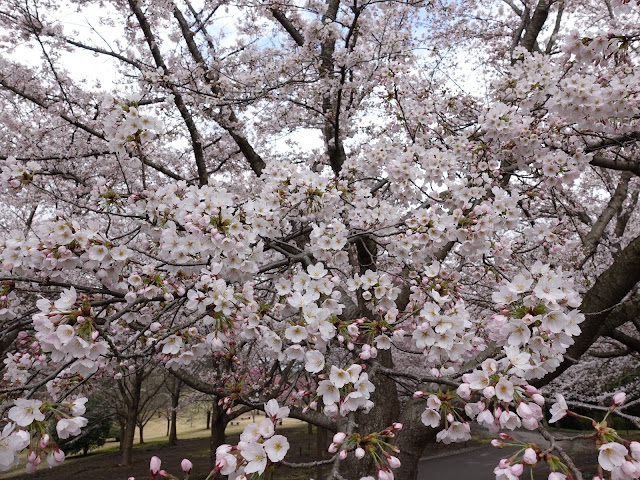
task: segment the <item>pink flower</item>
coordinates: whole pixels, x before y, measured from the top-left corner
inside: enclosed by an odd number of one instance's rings
[[[561,394],[556,394],[556,403],[553,404],[550,410],[552,417],[549,421],[549,423],[553,423],[566,416],[568,411],[568,406],[564,398]]]
[[[359,447],[357,447],[354,454],[357,459],[362,459],[365,455],[365,451],[363,448]]]
[[[190,473],[193,468],[193,466],[192,462],[185,458],[181,462],[181,466],[182,470],[186,473]]]
[[[598,458],[598,462],[604,470],[611,471],[616,467],[620,467],[625,461],[625,457],[628,453],[628,451],[622,444],[615,442],[611,442],[601,445],[599,449],[600,451]]]

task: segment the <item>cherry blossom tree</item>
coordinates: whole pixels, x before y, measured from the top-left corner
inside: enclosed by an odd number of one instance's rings
[[[549,385],[586,354],[601,351],[607,337],[636,352],[640,242],[637,208],[640,4],[627,0],[380,1],[216,2],[117,0],[108,2],[0,1],[1,179],[5,206],[0,217],[2,398],[1,468],[10,468],[25,449],[30,472],[43,460],[58,465],[65,457],[46,431],[53,418],[59,439],[80,434],[84,425],[84,393],[99,376],[142,375],[135,367],[155,360],[193,388],[214,392],[228,408],[263,408],[268,418],[246,427],[239,444],[218,446],[213,474],[255,479],[287,461],[288,440],[276,430],[279,418],[300,418],[334,432],[329,478],[415,479],[420,454],[429,438],[448,443],[469,439],[471,419],[493,431],[537,428],[556,451],[552,454],[531,443],[495,467],[496,479],[515,479],[539,461],[548,464],[551,479],[582,478],[581,472],[544,426],[544,403],[551,405],[551,422],[573,413],[574,406]],[[593,441],[599,452],[600,478],[640,478],[640,445],[624,439],[604,421],[594,422]],[[243,389],[234,364],[260,356],[258,388]],[[622,393],[593,408],[633,419]],[[192,375],[213,357],[223,370],[208,382]],[[160,458],[151,460],[152,478],[162,474]],[[87,18],[83,29],[65,18]],[[514,438],[503,432],[497,444]]]

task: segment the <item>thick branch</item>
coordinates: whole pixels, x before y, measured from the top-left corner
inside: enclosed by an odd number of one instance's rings
[[[618,330],[613,330],[609,332],[608,331],[607,336],[624,344],[625,346],[634,351],[640,353],[640,339],[635,338],[628,335]]]
[[[590,231],[584,238],[584,244],[585,258],[583,263],[594,254],[600,239],[604,233],[607,226],[610,222],[622,209],[623,204],[627,196],[628,186],[631,176],[631,172],[625,172],[621,174],[619,182],[615,191],[606,207],[602,212],[598,219],[593,225]]]
[[[534,11],[533,15],[527,26],[526,31],[522,40],[521,45],[530,52],[532,52],[536,49],[537,43],[537,38],[547,19],[550,8],[550,0],[540,0]]]
[[[272,8],[271,12],[274,17],[290,35],[295,42],[300,46],[303,46],[305,42],[303,36],[296,28],[291,22],[284,14],[283,12],[276,8]]]
[[[208,179],[206,165],[204,158],[201,136],[196,126],[192,116],[187,107],[182,96],[174,87],[170,86],[174,98],[174,102],[186,126],[190,136],[198,174],[199,182],[200,186],[208,184]],[[157,67],[161,67],[166,75],[170,73],[160,51],[157,41],[152,31],[149,23],[136,0],[129,0],[129,6],[136,17],[142,30]]]
[[[236,143],[252,169],[256,175],[260,176],[265,166],[265,162],[255,151],[245,136],[242,135],[236,131],[235,126],[238,122],[238,118],[234,112],[230,110],[228,115],[229,123],[218,118],[218,124],[225,130],[226,130]],[[206,71],[208,71],[207,63],[198,48],[194,40],[194,35],[181,11],[176,7],[174,7],[173,13],[180,26],[181,31],[190,53],[195,61]],[[213,93],[219,96],[220,90],[216,82],[212,82],[211,87]]]

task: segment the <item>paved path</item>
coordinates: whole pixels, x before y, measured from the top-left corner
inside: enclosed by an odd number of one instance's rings
[[[447,456],[421,460],[418,469],[418,480],[495,480],[495,476],[492,471],[498,463],[500,459],[515,453],[516,449],[498,449],[489,445]]]
[[[498,449],[490,445],[482,446],[459,451],[450,455],[445,454],[431,458],[425,458],[420,461],[418,469],[418,480],[495,480],[493,470],[502,458],[506,458],[518,451],[516,447]],[[549,444],[536,432],[522,431],[514,432],[514,437],[526,442],[535,442],[544,449]],[[547,479],[549,471],[547,467],[541,465],[534,470],[536,480]],[[525,470],[526,478],[529,478],[528,470]]]

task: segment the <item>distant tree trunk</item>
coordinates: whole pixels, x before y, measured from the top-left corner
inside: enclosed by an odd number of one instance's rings
[[[178,440],[177,435],[177,411],[179,403],[179,400],[182,383],[180,380],[174,377],[171,387],[171,422],[168,443],[170,445],[176,445]]]
[[[208,430],[210,429],[211,415],[211,411],[209,410],[207,410],[206,415],[206,429]]]
[[[225,408],[223,406],[219,406],[214,401],[211,412],[210,439],[210,465],[212,469],[215,464],[215,453],[217,448],[225,443],[226,439],[225,431],[230,418],[225,412]]]
[[[140,444],[144,444],[144,440],[143,433],[144,425],[140,423],[138,426],[139,430],[139,442]]]
[[[120,389],[127,404],[127,411],[124,424],[124,429],[121,433],[120,443],[121,461],[121,465],[131,465],[133,461],[132,457],[132,453],[140,401],[141,388],[144,376],[144,372],[138,371],[132,375],[133,380],[128,389],[124,384],[124,381],[118,383]]]
[[[170,433],[171,421],[170,417],[168,415],[167,417],[167,425],[166,436],[168,437]]]

